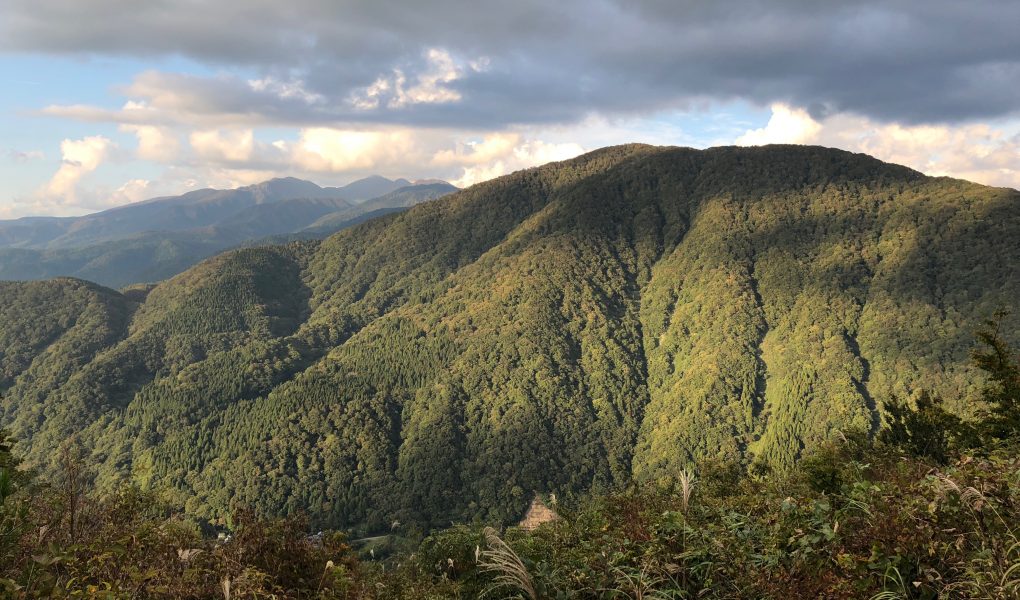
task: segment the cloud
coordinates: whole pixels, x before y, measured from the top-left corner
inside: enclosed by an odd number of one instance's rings
[[[45,153],[39,150],[35,150],[23,151],[14,149],[10,149],[5,152],[6,157],[10,160],[17,163],[24,163],[32,161],[45,159]]]
[[[189,137],[194,156],[182,158],[168,168],[158,180],[130,187],[133,191],[143,190],[150,195],[182,193],[197,186],[227,188],[259,182],[275,177],[289,175],[310,179],[324,185],[337,185],[372,174],[412,178],[440,177],[464,186],[520,169],[576,156],[585,150],[578,143],[543,140],[529,133],[515,132],[491,133],[480,137],[473,133],[439,129],[386,128],[369,129],[301,128],[294,139],[280,139],[270,143],[258,142],[250,130],[213,130],[193,132]],[[124,193],[113,193],[112,198],[132,201],[125,188]]]
[[[492,162],[512,154],[515,147],[520,141],[522,135],[514,133],[494,133],[485,136],[480,142],[472,141],[457,144],[454,148],[438,152],[433,158],[432,163],[441,167],[453,165],[478,165]]]
[[[761,145],[777,143],[789,143],[793,144],[811,142],[823,127],[811,117],[806,110],[792,108],[783,104],[772,104],[772,116],[764,128],[749,130],[734,142],[738,145]]]
[[[151,197],[151,181],[143,179],[131,179],[119,187],[112,193],[106,197],[104,204],[109,207],[118,206],[135,202]]]
[[[386,168],[409,160],[416,151],[414,135],[407,130],[377,131],[343,130],[327,128],[309,128],[301,131],[297,142],[277,141],[273,146],[282,152],[284,160],[295,168],[307,172],[338,172],[368,170],[379,167]]]
[[[368,85],[352,89],[343,97],[313,91],[302,78],[281,79],[271,75],[253,80],[227,74],[208,77],[148,70],[136,75],[130,83],[117,89],[129,99],[118,109],[79,104],[54,104],[38,109],[37,114],[91,122],[111,122],[126,125],[147,125],[200,127],[305,126],[380,126],[388,124],[415,125],[442,125],[466,119],[450,119],[443,105],[461,104],[462,92],[453,86],[472,74],[484,73],[489,63],[485,58],[463,61],[454,59],[450,53],[440,48],[431,48],[420,59],[381,75]]]
[[[425,54],[428,66],[417,76],[415,85],[407,87],[407,78],[402,69],[393,69],[392,75],[381,77],[362,90],[357,90],[352,94],[350,102],[356,109],[367,110],[376,109],[381,105],[383,98],[387,99],[385,105],[390,108],[399,108],[416,104],[442,104],[460,101],[462,97],[458,90],[451,88],[448,84],[462,78],[467,70],[481,72],[488,68],[488,60],[484,58],[470,61],[466,67],[454,60],[448,51],[438,48],[430,48]]]
[[[309,105],[322,103],[327,99],[321,94],[311,92],[307,90],[304,82],[300,80],[288,81],[281,81],[272,76],[268,76],[261,79],[248,80],[248,84],[253,91],[261,93],[265,92],[276,96],[283,99],[297,99]]]
[[[465,187],[517,170],[574,157],[584,152],[584,148],[576,143],[549,143],[538,139],[523,141],[521,134],[511,133],[486,135],[481,142],[459,143],[454,149],[442,150],[434,155],[432,164],[443,167],[458,166],[462,169],[460,176],[450,182],[456,186]]]
[[[180,152],[180,143],[175,133],[165,127],[146,125],[123,125],[119,128],[123,131],[134,133],[138,141],[137,156],[142,159],[160,162],[169,162],[177,158]]]
[[[254,132],[250,129],[238,130],[215,130],[193,131],[189,137],[191,147],[199,158],[212,161],[242,163],[252,158],[255,150]]]
[[[736,0],[726,3],[604,0],[564,0],[560,2],[483,0],[468,7],[453,0],[430,1],[427,9],[410,0],[363,3],[294,0],[284,3],[227,0],[203,7],[201,19],[174,3],[7,0],[0,28],[0,51],[141,58],[182,56],[208,67],[209,76],[150,71],[122,90],[129,99],[144,102],[164,123],[172,120],[206,128],[266,124],[343,127],[394,124],[479,130],[580,121],[592,114],[623,116],[666,110],[683,110],[699,103],[741,100],[764,106],[777,102],[805,108],[816,120],[827,114],[850,113],[887,123],[959,123],[1016,115],[1020,93],[1020,4],[1014,0],[866,0],[850,3],[791,0]],[[72,105],[50,107],[50,114],[138,123],[139,112]]]
[[[868,154],[885,161],[906,165],[931,175],[947,175],[990,185],[1005,186],[1020,189],[1020,123],[1006,122],[999,127],[983,124],[943,125],[907,125],[896,123],[884,123],[864,117],[838,113],[815,121],[805,110],[779,104],[772,106],[772,116],[765,128],[748,131],[736,140],[737,145],[756,145],[774,143],[804,143],[825,145]],[[1011,135],[1006,128],[1016,130]]]
[[[61,144],[62,163],[58,170],[40,192],[40,196],[65,204],[74,204],[78,198],[78,186],[81,179],[89,173],[96,170],[106,158],[110,150],[115,146],[111,140],[102,136],[91,136],[76,140],[65,139]]]
[[[557,144],[547,143],[540,140],[533,140],[524,143],[514,149],[514,155],[517,160],[530,166],[545,164],[549,162],[566,160],[577,156],[586,151],[583,147],[576,143],[561,143]]]
[[[13,198],[0,207],[0,215],[11,217],[38,215],[72,216],[133,202],[156,195],[150,181],[143,179],[131,179],[115,188],[105,184],[91,181],[89,176],[110,160],[119,160],[123,158],[116,143],[101,134],[77,139],[65,139],[60,143],[61,155],[60,166],[48,181],[33,192]]]
[[[201,164],[181,167],[173,167],[165,172],[159,180],[150,183],[150,189],[159,189],[159,195],[174,195],[201,188],[230,189],[262,182],[286,174],[272,170],[252,169]],[[150,197],[158,195],[150,192]]]

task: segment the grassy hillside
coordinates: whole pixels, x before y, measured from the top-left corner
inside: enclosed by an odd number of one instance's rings
[[[877,428],[887,402],[929,391],[963,416],[974,412],[983,381],[968,361],[976,324],[1001,307],[1015,307],[1020,287],[1020,192],[936,178],[860,155],[813,147],[718,148],[704,151],[634,145],[608,148],[572,160],[523,171],[343,231],[323,241],[228,252],[152,289],[121,337],[113,337],[69,377],[20,378],[4,392],[5,418],[31,465],[45,465],[69,437],[92,454],[101,488],[127,481],[178,490],[176,501],[201,518],[225,518],[232,503],[279,515],[307,511],[315,523],[385,531],[394,520],[432,525],[459,519],[509,520],[519,516],[535,493],[554,493],[567,500],[589,489],[616,489],[633,481],[658,481],[695,460],[723,459],[782,469],[841,430]],[[26,333],[20,363],[49,375],[31,340],[47,336]],[[39,322],[29,313],[7,311],[1,325]],[[50,418],[34,417],[32,406],[44,406]],[[1006,320],[1006,331],[1018,331],[1016,315]]]

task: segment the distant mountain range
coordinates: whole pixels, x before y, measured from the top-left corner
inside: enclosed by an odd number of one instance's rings
[[[163,280],[224,249],[280,237],[312,238],[324,236],[369,218],[442,196],[458,189],[445,182],[412,183],[405,179],[392,180],[374,175],[342,187],[321,187],[311,182],[293,178],[281,178],[231,190],[202,189],[171,197],[160,197],[80,217],[32,217],[0,222],[0,279],[15,280],[43,279],[58,276],[74,276],[114,287]]]

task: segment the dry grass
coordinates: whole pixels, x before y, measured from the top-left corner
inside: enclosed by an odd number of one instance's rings
[[[690,500],[695,484],[695,476],[691,470],[685,468],[679,472],[678,479],[680,484],[681,498],[681,504],[682,510],[685,516],[689,513]]]
[[[493,592],[501,588],[509,588],[518,590],[531,600],[537,600],[538,596],[534,582],[526,567],[513,549],[501,539],[496,531],[490,527],[486,527],[483,533],[487,544],[487,549],[481,552],[479,565],[483,571],[495,574],[494,584],[487,592]]]

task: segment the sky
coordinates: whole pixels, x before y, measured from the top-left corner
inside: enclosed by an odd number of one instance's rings
[[[727,0],[534,0],[457,2],[450,0],[219,0],[215,2],[188,0],[0,0],[0,220],[32,215],[79,215],[148,198],[204,187],[232,188],[280,176],[295,176],[334,186],[371,174],[411,179],[440,177],[461,186],[608,145],[635,142],[698,147],[784,143],[817,144],[865,153],[933,175],[946,175],[1020,189],[1020,3],[1015,0]]]

